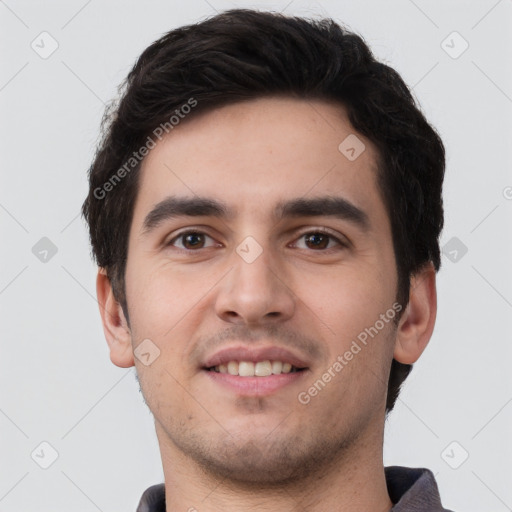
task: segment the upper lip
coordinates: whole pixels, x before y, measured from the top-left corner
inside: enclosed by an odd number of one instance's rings
[[[216,352],[207,358],[204,363],[204,368],[211,368],[222,364],[226,364],[231,361],[247,361],[258,362],[267,360],[274,361],[280,361],[284,363],[288,363],[297,368],[304,368],[308,367],[308,363],[303,359],[286,348],[275,346],[260,346],[262,347],[237,345],[224,348]]]

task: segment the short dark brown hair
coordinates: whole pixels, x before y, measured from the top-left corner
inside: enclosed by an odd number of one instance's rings
[[[138,149],[144,147],[159,126],[173,129],[172,117],[181,117],[185,105],[194,105],[187,117],[225,105],[267,96],[281,95],[303,99],[320,99],[337,102],[345,107],[350,121],[355,129],[374,143],[378,151],[378,184],[390,219],[398,279],[397,301],[405,308],[409,298],[411,277],[430,261],[438,271],[440,266],[439,236],[443,226],[442,186],[445,167],[445,150],[440,137],[421,112],[407,86],[395,70],[376,60],[363,38],[329,19],[313,20],[245,9],[232,9],[201,22],[172,30],[150,45],[140,56],[120,88],[120,99],[112,103],[105,113],[102,124],[102,138],[89,171],[89,193],[81,211],[88,223],[93,254],[98,265],[106,270],[116,298],[128,319],[125,285],[125,273],[129,234],[138,187],[140,156],[134,157]],[[386,413],[392,410],[402,384],[413,367],[393,360],[389,381]]]

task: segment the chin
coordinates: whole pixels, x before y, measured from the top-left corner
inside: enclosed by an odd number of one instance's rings
[[[326,439],[312,433],[303,432],[295,435],[281,431],[277,433],[267,424],[266,429],[253,428],[240,431],[235,437],[227,434],[221,439],[202,439],[196,436],[183,439],[180,448],[201,467],[204,472],[213,478],[230,481],[238,487],[257,488],[277,488],[294,483],[299,483],[318,475],[342,455],[342,452],[351,444],[340,439]]]

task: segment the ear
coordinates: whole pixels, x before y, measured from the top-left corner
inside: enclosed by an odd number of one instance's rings
[[[131,338],[131,333],[129,328],[121,306],[115,299],[110,281],[103,268],[99,268],[97,277],[96,286],[97,295],[104,332],[110,351],[110,358],[113,364],[122,368],[126,368],[134,366],[134,359]]]
[[[436,273],[432,263],[428,263],[411,278],[409,302],[399,322],[394,352],[394,359],[401,363],[411,364],[417,361],[429,342],[434,328],[437,310]]]

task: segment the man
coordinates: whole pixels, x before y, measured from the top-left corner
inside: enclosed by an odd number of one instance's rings
[[[195,25],[174,29],[145,50],[129,74],[119,103],[106,114],[104,137],[90,170],[90,192],[83,208],[99,270],[97,280],[98,302],[112,362],[121,368],[135,365],[141,389],[154,418],[166,481],[145,491],[137,511],[332,511],[443,511],[437,486],[430,470],[382,466],[383,436],[385,417],[393,408],[400,386],[430,340],[436,317],[436,272],[440,267],[439,236],[443,224],[442,191],[445,157],[442,141],[422,115],[397,72],[376,61],[362,39],[329,20],[319,22],[248,10],[231,10]]]

